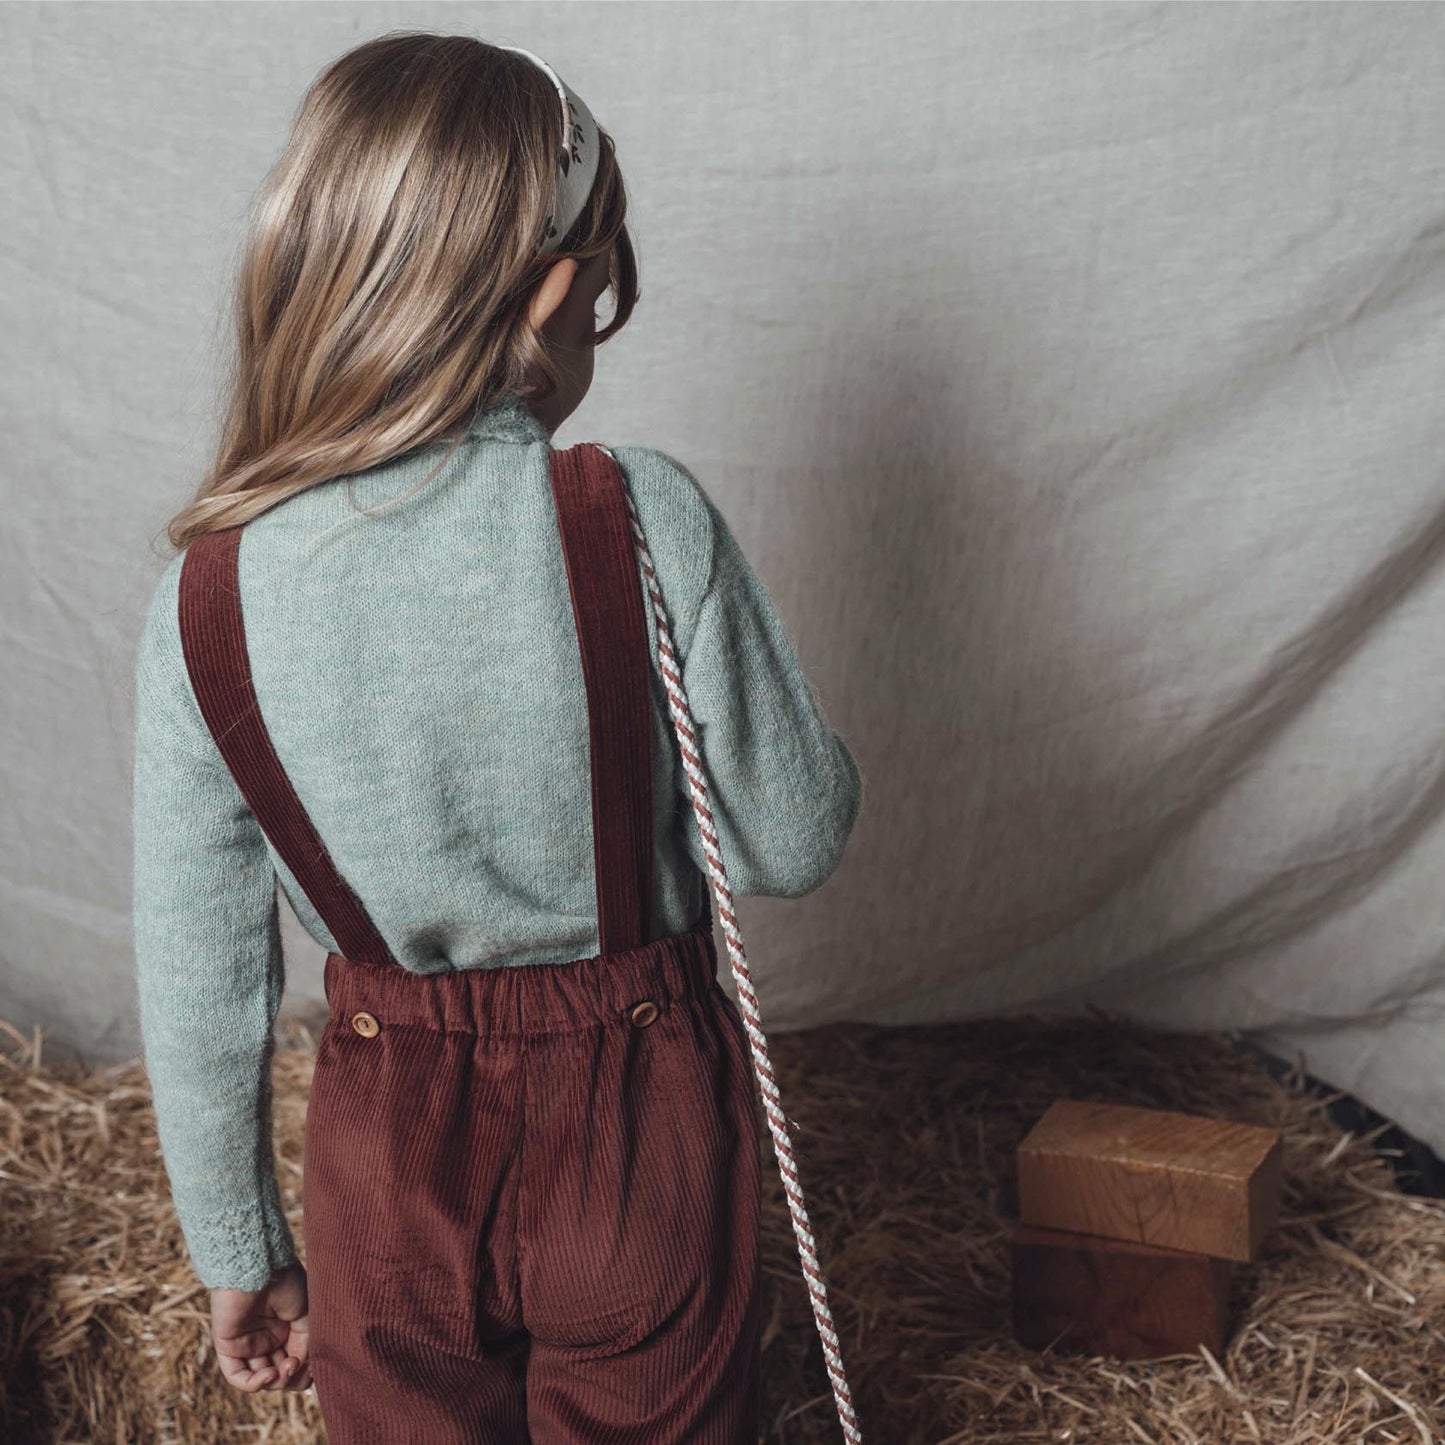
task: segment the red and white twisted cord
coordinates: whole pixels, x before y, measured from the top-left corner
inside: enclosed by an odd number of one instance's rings
[[[659,658],[673,726],[678,741],[739,998],[753,1066],[790,1211],[803,1272],[843,1434],[849,1445],[861,1445],[862,1439],[845,1374],[839,1341],[834,1325],[779,1090],[772,1067],[759,1004],[752,982],[711,811],[702,760],[651,556],[628,486],[623,481],[630,522],[656,619]]]

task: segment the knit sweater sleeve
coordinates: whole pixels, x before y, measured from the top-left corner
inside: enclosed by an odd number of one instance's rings
[[[733,893],[796,898],[816,889],[836,870],[863,803],[863,783],[856,761],[842,736],[830,725],[769,593],[751,566],[721,512],[685,465],[654,449],[633,448],[615,452],[629,478],[669,612],[688,701],[703,756],[711,809]],[[685,775],[678,769],[680,804],[688,819],[687,842],[692,859],[705,872],[706,862]],[[670,509],[656,499],[659,488],[671,497]],[[694,573],[698,556],[707,559],[700,579]]]
[[[271,1099],[272,1031],[284,981],[278,922],[275,873],[261,832],[209,735],[190,687],[180,646],[177,607],[180,558],[162,576],[153,597],[137,656],[133,810],[133,933],[142,1043],[171,1193],[195,1271],[205,1286],[257,1289],[297,1255],[280,1201],[272,1152]]]

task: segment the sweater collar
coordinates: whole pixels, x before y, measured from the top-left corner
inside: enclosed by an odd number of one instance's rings
[[[524,443],[550,439],[551,433],[532,411],[522,397],[507,393],[487,408],[477,413],[467,428],[468,436],[494,438],[506,441]]]

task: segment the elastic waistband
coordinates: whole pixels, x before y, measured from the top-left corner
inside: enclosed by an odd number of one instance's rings
[[[396,965],[355,962],[333,953],[325,959],[324,986],[332,1017],[345,1018],[360,1010],[372,1015],[383,1030],[389,1023],[484,1035],[518,1035],[564,1032],[628,1018],[637,1005],[650,1000],[662,1014],[673,1004],[705,996],[716,984],[717,957],[710,916],[705,916],[689,930],[652,941],[641,947],[562,963],[503,966],[418,974]]]

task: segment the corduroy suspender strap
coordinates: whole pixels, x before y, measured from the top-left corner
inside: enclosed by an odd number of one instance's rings
[[[649,644],[638,563],[633,544],[624,482],[610,454],[588,442],[551,454],[551,478],[588,699],[594,851],[600,947],[603,954],[638,947],[650,941],[653,885],[652,723]]]
[[[589,722],[593,832],[600,947],[603,953],[641,946],[649,940],[653,883],[652,744],[648,638],[622,480],[608,454],[587,444],[551,453],[551,480],[586,688]],[[192,686],[204,719],[250,810],[348,960],[369,963],[395,962],[360,901],[342,878],[280,763],[257,702],[246,641],[238,574],[240,527],[204,534],[191,543],[182,566],[178,607],[182,647]]]
[[[245,635],[238,576],[240,526],[203,534],[189,545],[182,567],[179,590],[179,618],[182,647],[193,690],[204,719],[251,812],[349,961],[378,964],[395,961],[351,888],[341,876],[299,800],[279,760],[257,702]]]

